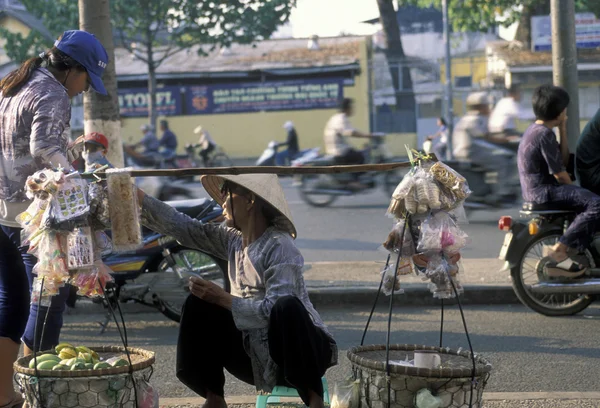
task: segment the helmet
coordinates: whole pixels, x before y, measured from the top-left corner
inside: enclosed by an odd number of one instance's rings
[[[194,133],[197,134],[199,134],[203,133],[203,130],[202,126],[198,126],[194,129]]]
[[[466,100],[466,104],[468,107],[472,107],[484,105],[489,105],[490,103],[490,99],[487,93],[488,92],[475,92],[469,94]]]

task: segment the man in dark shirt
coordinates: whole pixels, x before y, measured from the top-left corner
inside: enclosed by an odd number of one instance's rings
[[[583,130],[578,140],[576,151],[576,170],[581,186],[597,194],[600,194],[600,108],[588,123]]]
[[[299,151],[298,137],[294,125],[291,121],[287,121],[283,126],[287,131],[287,138],[285,143],[281,143],[277,146],[287,146],[287,149],[282,151],[277,154],[276,159],[277,165],[283,165],[295,159]]]
[[[575,262],[569,257],[570,253],[585,250],[590,244],[596,231],[600,230],[600,197],[590,191],[573,184],[571,179],[565,168],[569,159],[566,129],[567,116],[566,111],[569,101],[569,95],[564,89],[550,85],[542,85],[534,91],[532,101],[534,112],[537,120],[524,132],[518,151],[518,166],[524,201],[538,203],[551,203],[553,207],[575,210],[578,214],[557,243],[547,253],[555,262],[548,264],[546,272],[549,277],[562,277],[577,278],[586,272],[586,267]],[[560,145],[552,129],[557,126],[560,131]]]
[[[169,129],[168,121],[164,120],[160,120],[160,129],[163,133],[158,145],[163,148],[161,154],[167,159],[171,158],[176,155],[176,150],[178,143],[176,135]]]

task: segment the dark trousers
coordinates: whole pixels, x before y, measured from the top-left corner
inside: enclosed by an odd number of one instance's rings
[[[365,157],[363,153],[352,148],[342,155],[335,157],[335,164],[344,165],[361,164],[365,164]],[[352,176],[355,181],[357,181],[362,173],[352,173]]]
[[[213,150],[214,152],[215,147],[213,144],[209,144],[209,145],[206,149],[202,149],[199,153],[202,158],[204,167],[208,167],[209,155]]]
[[[224,369],[242,381],[254,385],[254,381],[251,361],[244,348],[242,332],[236,328],[231,311],[204,301],[190,294],[184,305],[179,335],[177,353],[177,377],[187,386],[202,397],[206,397],[208,391],[224,397]],[[329,337],[321,330],[315,326],[305,308],[296,297],[286,296],[277,300],[271,311],[268,334],[269,352],[272,359],[279,367],[278,384],[296,388],[305,404],[309,404],[309,389],[323,397],[323,391],[321,379],[330,364],[331,358],[331,345]]]
[[[569,247],[582,250],[588,247],[593,239],[595,233],[600,231],[600,196],[599,196],[584,188],[572,184],[570,185],[562,185],[550,188],[548,194],[549,201],[554,206],[575,211],[578,214],[560,239],[560,242]]]
[[[37,304],[30,305],[30,292],[34,276],[32,272],[33,267],[37,261],[33,255],[27,253],[28,248],[20,245],[20,228],[0,226],[0,337],[7,337],[19,344],[22,340],[29,348],[33,349],[35,327],[37,323],[37,338],[35,342],[38,350],[48,350],[58,344],[60,332],[63,324],[62,316],[65,309],[65,303],[69,290],[68,285],[60,289],[59,295],[53,297],[49,308],[42,306],[39,310]],[[45,329],[42,328],[47,315]],[[42,331],[45,336],[41,339]]]

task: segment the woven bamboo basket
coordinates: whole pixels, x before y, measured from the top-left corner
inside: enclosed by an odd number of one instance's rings
[[[449,407],[468,408],[471,401],[471,389],[473,365],[470,353],[466,351],[456,351],[451,349],[419,345],[394,344],[390,346],[390,378],[388,382],[386,371],[386,345],[359,346],[349,349],[347,355],[352,364],[355,377],[360,380],[360,408],[410,408],[415,406],[416,392],[425,388],[441,399],[443,408]],[[475,356],[475,379],[473,387],[472,407],[481,407],[484,388],[489,378],[492,367],[490,363],[481,357]],[[414,360],[414,350],[432,350],[439,354],[441,359],[441,367],[436,369],[423,368],[393,363]],[[390,397],[391,401],[388,401],[388,384],[391,389]]]
[[[33,408],[62,408],[85,407],[93,408],[136,407],[135,399],[136,391],[138,395],[138,401],[143,400],[144,395],[140,395],[148,392],[149,382],[152,375],[155,356],[153,352],[137,348],[128,347],[132,365],[98,370],[61,370],[57,371],[29,369],[28,364],[33,357],[29,356],[20,358],[14,364],[15,378],[29,406]],[[107,346],[103,347],[90,347],[104,360],[117,356],[127,359],[124,347]]]

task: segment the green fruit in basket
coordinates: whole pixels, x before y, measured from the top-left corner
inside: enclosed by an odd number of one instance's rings
[[[49,360],[38,363],[37,368],[39,370],[49,370],[53,369],[53,367],[59,364],[59,362],[55,360]]]
[[[94,368],[94,364],[90,363],[86,363],[85,366],[86,369],[91,370]]]
[[[81,362],[76,362],[71,366],[70,370],[74,371],[75,370],[81,370],[86,369],[85,363]]]
[[[113,367],[129,366],[127,365],[129,365],[128,361],[122,358],[118,357],[114,357],[106,361]]]
[[[89,353],[84,353],[80,352],[78,355],[78,358],[82,359],[87,363],[92,363],[92,355]]]
[[[95,364],[99,363],[100,361],[99,359],[92,357],[92,363]]]
[[[54,371],[66,370],[70,370],[70,366],[62,364],[57,364],[51,369]]]
[[[95,370],[111,368],[111,365],[106,362],[99,362],[95,364],[93,368]]]
[[[34,368],[36,363],[39,365],[39,363],[51,360],[53,361],[60,362],[60,358],[57,356],[53,354],[45,354],[41,355],[36,357],[38,358],[32,358],[29,363],[29,368]]]
[[[77,351],[73,348],[65,347],[67,348],[64,348],[60,351],[59,356],[62,359],[67,359],[77,357],[78,355]]]
[[[64,359],[60,361],[61,366],[62,365],[65,365],[70,367],[76,360],[76,358],[71,358],[69,359]]]

